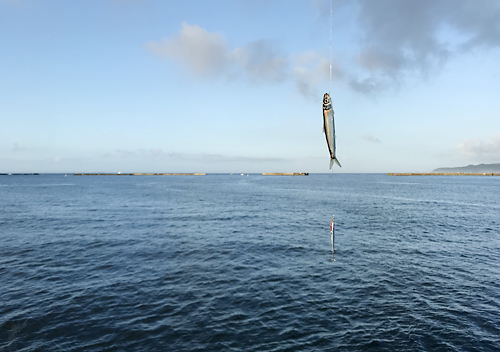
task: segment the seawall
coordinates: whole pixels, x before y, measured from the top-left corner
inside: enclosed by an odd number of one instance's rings
[[[307,171],[306,173],[262,173],[263,176],[306,176],[308,175]]]
[[[205,173],[75,173],[74,176],[205,176]]]

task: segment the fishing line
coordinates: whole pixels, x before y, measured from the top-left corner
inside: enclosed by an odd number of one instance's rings
[[[332,218],[330,222],[331,237],[332,251],[332,260],[335,261],[337,261],[334,258],[334,244],[335,238],[334,221],[334,215],[332,215]]]
[[[333,15],[333,0],[330,0],[330,66],[329,70],[330,82],[330,93],[332,90],[332,62],[333,52],[332,37]],[[332,255],[332,260],[335,261],[334,256],[334,244],[335,238],[334,219],[334,215],[332,215],[332,218],[330,224],[331,235]],[[332,172],[333,174],[333,169]]]
[[[332,48],[333,50],[332,41],[332,33],[333,13],[333,0],[331,0],[330,3],[330,66],[329,70],[330,82],[330,92],[332,89]]]

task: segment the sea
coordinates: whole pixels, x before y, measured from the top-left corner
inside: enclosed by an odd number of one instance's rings
[[[302,176],[222,175],[188,176],[80,176],[53,174],[0,176],[0,351],[500,351],[500,176],[390,176],[383,174],[327,174]],[[333,261],[330,227],[331,216],[335,215],[335,237]]]

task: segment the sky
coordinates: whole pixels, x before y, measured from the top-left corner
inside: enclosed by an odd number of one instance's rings
[[[241,173],[266,172],[352,173],[429,172],[436,168],[500,162],[500,0],[473,0],[177,0],[0,0],[0,173],[171,172]],[[322,96],[330,91],[335,112],[338,165],[329,170],[329,154],[323,130]]]

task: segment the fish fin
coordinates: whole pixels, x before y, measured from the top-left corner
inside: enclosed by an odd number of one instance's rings
[[[333,160],[339,167],[342,167],[340,163],[336,157],[334,157]]]
[[[329,169],[331,169],[334,163],[335,163],[340,167],[342,167],[337,158],[335,157],[333,157],[332,159],[331,157]]]

